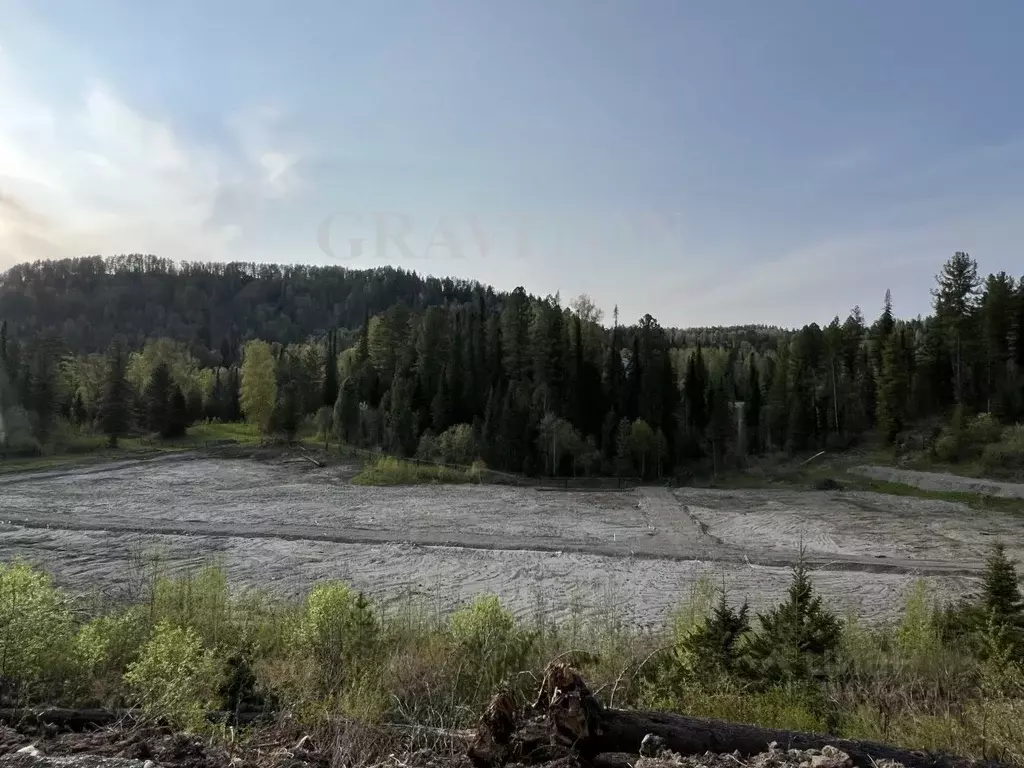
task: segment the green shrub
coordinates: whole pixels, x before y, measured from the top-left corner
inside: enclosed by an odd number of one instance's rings
[[[211,566],[179,578],[159,578],[153,587],[151,620],[154,625],[164,622],[180,627],[194,629],[209,647],[231,643],[236,639],[237,632],[232,622],[232,609],[226,574],[221,568]]]
[[[328,582],[315,588],[307,598],[306,609],[297,629],[300,646],[310,653],[321,682],[321,690],[327,693],[337,693],[358,669],[375,663],[380,640],[381,625],[370,604],[361,593],[354,592],[348,585],[338,582]]]
[[[50,576],[22,563],[0,564],[0,676],[15,682],[26,696],[46,683],[54,684],[60,681],[72,663],[71,649],[73,633],[73,623],[66,595],[54,586]]]
[[[990,413],[982,413],[975,416],[968,424],[966,438],[971,444],[980,446],[999,441],[1003,431],[1003,427],[995,416]]]
[[[120,692],[124,670],[137,659],[151,629],[142,607],[136,607],[96,617],[81,627],[75,639],[75,653],[82,677],[82,686],[89,696],[103,703]]]
[[[907,601],[901,621],[897,628],[896,635],[897,647],[903,658],[914,667],[921,668],[932,662],[941,650],[941,636],[937,613],[932,602],[925,583],[919,580]]]
[[[353,478],[352,483],[363,485],[407,485],[429,483],[468,483],[472,478],[468,471],[453,469],[440,465],[423,465],[390,457],[382,457],[369,464],[357,475]]]
[[[935,457],[940,461],[950,463],[955,463],[960,460],[962,451],[961,442],[954,434],[944,433],[935,442],[933,448]]]
[[[480,597],[470,605],[454,613],[451,618],[450,631],[457,659],[464,672],[463,678],[471,681],[474,693],[469,693],[471,698],[481,693],[488,695],[501,684],[508,682],[512,675],[522,670],[537,638],[536,634],[519,628],[514,617],[493,594]]]
[[[1018,424],[1005,429],[999,442],[985,446],[981,458],[982,466],[987,473],[1002,473],[1017,475],[1024,472],[1024,425]]]
[[[211,650],[204,648],[200,635],[194,629],[177,626],[164,622],[156,627],[152,637],[142,649],[138,659],[129,666],[124,679],[142,708],[151,715],[164,718],[180,728],[197,729],[202,726],[207,711],[218,709],[222,704],[219,693],[224,681],[225,673],[223,661]]]

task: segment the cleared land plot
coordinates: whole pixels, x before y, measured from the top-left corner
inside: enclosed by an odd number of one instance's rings
[[[1019,555],[1024,520],[1000,513],[978,513],[961,505],[877,494],[643,489],[638,492],[544,492],[506,487],[462,485],[375,488],[350,485],[351,467],[316,469],[272,462],[175,458],[73,472],[0,477],[0,557],[23,556],[52,568],[60,579],[78,588],[119,587],[138,575],[138,555],[157,551],[165,568],[173,572],[217,559],[239,585],[266,587],[285,595],[299,595],[318,579],[343,578],[388,604],[417,596],[446,611],[483,592],[496,592],[523,617],[541,612],[556,619],[577,611],[610,610],[633,624],[659,625],[703,574],[725,583],[731,594],[760,608],[782,596],[801,538],[816,568],[815,583],[839,611],[853,610],[870,619],[891,615],[916,578],[926,575],[940,595],[957,595],[973,588],[989,541],[999,536]]]

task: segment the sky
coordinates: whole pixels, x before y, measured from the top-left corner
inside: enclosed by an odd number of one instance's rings
[[[665,326],[825,323],[859,304],[870,319],[880,312],[886,287],[900,316],[928,313],[934,275],[955,250],[969,251],[982,270],[1024,274],[1024,47],[1018,45],[1024,6],[1019,0],[900,0],[888,4],[847,0],[493,0],[242,1],[0,0],[0,267],[42,258],[141,252],[182,260],[338,264],[359,269],[384,264],[569,298],[587,292],[609,317],[616,304],[625,323],[650,312]]]

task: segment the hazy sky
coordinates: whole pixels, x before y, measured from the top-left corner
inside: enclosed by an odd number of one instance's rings
[[[0,0],[0,265],[53,256],[147,252],[178,259],[340,263],[359,268],[384,263],[568,297],[587,291],[606,312],[617,302],[627,323],[649,311],[665,325],[825,322],[858,303],[874,318],[888,286],[901,316],[927,312],[932,276],[954,250],[968,250],[986,271],[1024,272],[1024,4],[1018,0],[893,0],[770,0],[474,0],[260,1]]]

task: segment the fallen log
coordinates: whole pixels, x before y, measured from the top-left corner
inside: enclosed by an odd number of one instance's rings
[[[13,725],[22,724],[36,726],[53,726],[64,730],[83,731],[112,725],[121,722],[140,718],[142,713],[130,710],[81,709],[52,707],[41,707],[37,708],[0,708],[0,722]],[[214,723],[224,723],[232,725],[249,725],[273,721],[278,715],[272,712],[242,710],[244,711],[212,711],[207,713],[207,720]]]
[[[127,716],[127,713],[100,709],[75,709],[49,707],[45,708],[0,708],[0,722],[10,724],[48,725],[76,731],[105,726],[115,723]]]
[[[593,695],[578,673],[566,664],[549,664],[536,703],[525,712],[516,710],[511,694],[497,694],[481,718],[467,754],[477,768],[499,768],[509,763],[536,764],[572,755],[585,764],[593,765],[598,757],[609,753],[639,754],[645,736],[654,735],[666,750],[682,755],[733,754],[749,757],[769,751],[774,742],[779,749],[818,750],[830,745],[849,755],[854,766],[872,768],[881,760],[895,761],[909,768],[960,768],[982,764],[948,755],[897,748],[889,745],[838,738],[826,735],[788,731],[660,712],[631,711],[607,708]]]

